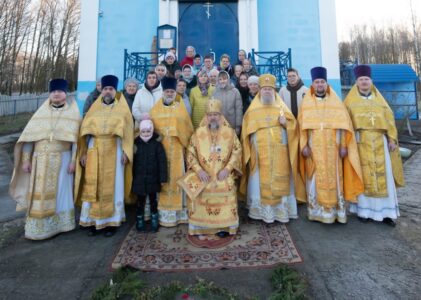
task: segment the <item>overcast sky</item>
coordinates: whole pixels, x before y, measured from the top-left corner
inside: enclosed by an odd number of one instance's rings
[[[354,24],[369,23],[375,23],[379,25],[386,25],[390,23],[399,24],[405,24],[410,25],[411,19],[410,0],[336,0],[337,22],[338,41],[347,40],[349,39],[349,31],[353,26]],[[421,24],[421,0],[412,0],[412,5],[415,12],[416,12],[418,24]]]

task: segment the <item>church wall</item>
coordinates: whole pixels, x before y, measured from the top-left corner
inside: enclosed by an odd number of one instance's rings
[[[334,0],[239,0],[239,13],[250,11],[247,16],[239,17],[240,25],[240,47],[250,51],[252,47],[260,51],[272,51],[292,49],[292,66],[298,69],[306,85],[311,85],[310,68],[320,65],[327,67],[329,82],[339,95],[341,93],[340,84],[338,54],[336,32],[335,5]],[[167,7],[167,1],[147,0],[124,0],[124,6],[120,0],[82,0],[81,39],[80,57],[78,89],[78,103],[82,107],[85,99],[95,85],[95,79],[105,74],[114,74],[120,78],[119,88],[123,87],[124,55],[125,47],[129,52],[138,51],[150,51],[157,27],[162,23],[175,23],[178,15],[178,8],[176,0],[168,2],[173,6]]]
[[[98,52],[98,58],[97,75],[100,76],[107,74],[113,74],[122,80],[124,69],[124,49],[128,49],[129,52],[134,52],[151,51],[152,42],[155,35],[159,20],[159,10],[158,1],[154,0],[124,0],[124,4],[118,0],[103,0],[99,2],[102,15],[99,19]],[[119,87],[122,87],[123,82],[119,82]]]
[[[286,51],[291,47],[292,55],[292,66],[298,70],[303,80],[308,87],[311,83],[310,69],[315,66],[325,66],[328,70],[328,81],[339,95],[341,94],[339,71],[339,63],[337,53],[336,21],[335,14],[330,14],[334,5],[334,0],[295,0],[297,1],[283,0],[276,1],[268,0],[258,0],[258,17],[259,51],[270,51],[279,50]],[[325,26],[329,24],[330,29]],[[320,20],[321,17],[325,19]]]

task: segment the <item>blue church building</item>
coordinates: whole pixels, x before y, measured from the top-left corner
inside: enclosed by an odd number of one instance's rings
[[[178,51],[179,61],[183,58],[186,45],[193,45],[200,55],[214,53],[217,63],[221,54],[228,53],[231,57],[232,63],[236,61],[237,50],[243,49],[248,53],[289,53],[288,64],[298,70],[306,85],[310,85],[310,69],[315,66],[325,66],[328,71],[328,81],[337,93],[341,93],[336,26],[335,0],[237,0],[225,1],[215,0],[211,1],[161,0],[81,0],[82,7],[81,20],[79,69],[78,80],[78,101],[81,106],[88,94],[95,86],[96,79],[106,74],[113,74],[120,78],[120,88],[126,76],[125,69],[125,49],[127,53],[140,52],[153,52],[153,46],[157,38],[157,27],[164,25],[170,25],[177,30],[173,40]],[[260,57],[260,64],[271,59]],[[259,56],[255,55],[256,61],[259,61]],[[161,45],[165,42],[163,38]]]

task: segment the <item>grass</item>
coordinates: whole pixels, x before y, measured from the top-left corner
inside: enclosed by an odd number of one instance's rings
[[[258,297],[250,296],[248,298],[242,297],[224,288],[219,287],[213,283],[197,277],[195,284],[185,286],[179,282],[175,281],[163,286],[147,286],[141,279],[141,272],[128,268],[121,268],[114,273],[110,282],[102,285],[95,289],[90,300],[114,300],[125,299],[142,300],[157,299],[164,300],[183,299],[192,300],[209,299],[216,300],[259,299]],[[298,272],[285,266],[281,266],[274,270],[271,280],[274,291],[269,299],[272,300],[298,300],[305,299],[306,285]],[[253,283],[258,285],[258,282]]]
[[[0,117],[0,136],[3,135],[14,133],[22,131],[31,117],[33,113],[21,113],[23,114],[19,114],[12,116],[4,116]]]
[[[270,296],[269,300],[297,300],[306,299],[306,291],[307,287],[304,281],[298,272],[289,268],[285,266],[281,266],[274,270],[271,278],[272,286],[274,290],[273,294]]]

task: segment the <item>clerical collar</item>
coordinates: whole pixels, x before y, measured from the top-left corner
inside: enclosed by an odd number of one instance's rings
[[[326,93],[322,94],[324,95],[320,95],[316,94],[316,98],[321,100],[325,98],[326,97]]]
[[[65,104],[65,103],[58,105],[56,105],[52,103],[51,106],[56,109],[63,108]]]
[[[365,99],[371,99],[371,94],[372,96],[371,90],[368,94],[364,94],[358,90],[360,96]]]

